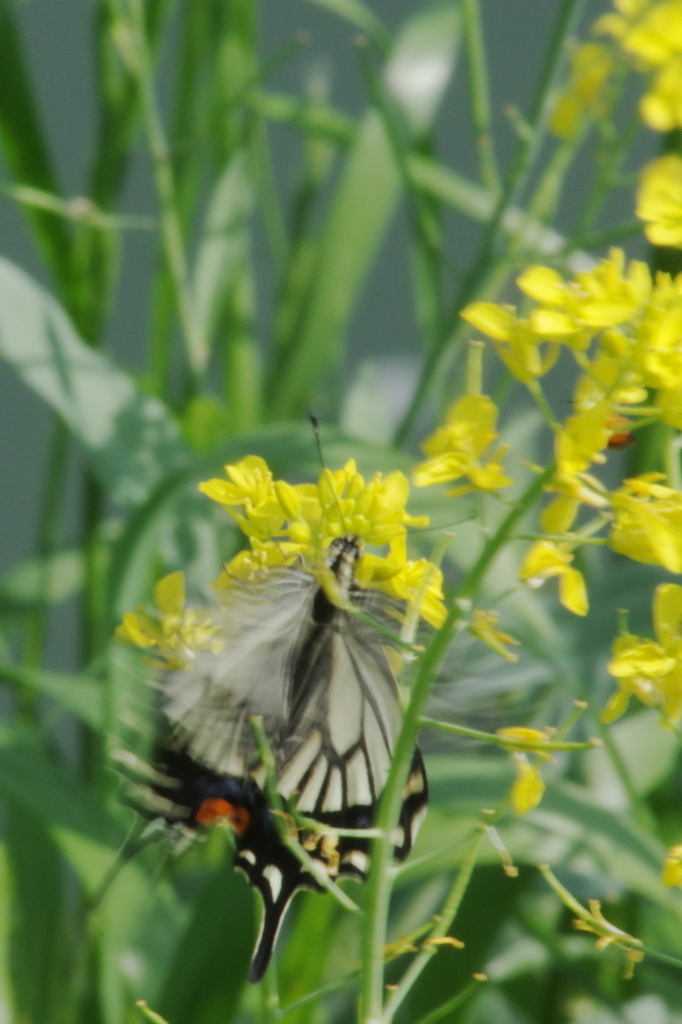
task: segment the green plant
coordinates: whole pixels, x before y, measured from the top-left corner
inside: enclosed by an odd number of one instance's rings
[[[662,133],[664,155],[643,172],[636,201],[657,271],[678,271],[682,198],[675,32],[682,19],[680,0],[616,4],[591,35],[580,0],[558,2],[542,70],[528,113],[508,112],[517,147],[506,167],[499,159],[479,3],[469,0],[421,6],[393,35],[360,0],[316,0],[361,34],[356,55],[366,85],[367,109],[355,120],[318,95],[276,92],[269,77],[307,44],[295,35],[274,57],[261,55],[256,0],[101,0],[95,7],[97,141],[83,197],[69,201],[60,191],[12,0],[0,0],[0,137],[6,170],[2,194],[21,208],[50,286],[44,288],[8,259],[0,259],[0,354],[54,414],[34,553],[0,581],[0,669],[12,711],[0,733],[0,785],[7,806],[0,872],[0,1016],[30,1024],[115,1024],[143,1019],[210,1024],[235,1020],[413,1022],[678,1020],[680,999],[678,798],[681,523],[682,284],[614,252],[597,264],[607,244],[644,241],[632,195],[636,140],[650,128]],[[410,697],[379,815],[369,883],[352,891],[363,915],[352,915],[331,896],[302,895],[280,946],[278,964],[256,988],[243,985],[255,926],[251,891],[229,868],[229,837],[217,832],[170,863],[161,844],[121,867],[118,856],[134,823],[112,764],[151,724],[138,659],[112,637],[125,612],[149,601],[157,578],[181,568],[195,594],[205,589],[240,545],[237,528],[197,492],[197,482],[254,454],[290,483],[318,479],[319,467],[306,410],[322,409],[324,456],[333,471],[353,458],[367,480],[376,472],[412,474],[411,510],[431,517],[431,529],[410,536],[411,551],[441,564],[445,580],[444,614],[424,632],[405,678]],[[398,423],[380,416],[378,389],[365,374],[339,389],[350,321],[400,203],[405,208],[415,317],[414,384]],[[134,376],[107,349],[126,232],[152,230],[158,243],[142,369]],[[430,781],[431,809],[411,859],[394,871],[389,850],[407,762],[419,728]],[[480,174],[472,181],[440,159],[438,111],[456,71],[466,85]],[[45,638],[55,610],[68,599],[78,600],[82,670],[67,674],[48,667]],[[130,217],[122,200],[126,174],[140,144],[150,158],[158,205],[150,217]],[[301,140],[297,183],[290,197],[277,185],[269,150],[275,124]],[[65,543],[65,481],[73,448],[81,452],[82,523],[77,541]],[[447,234],[455,214],[482,225],[477,250],[464,268],[454,260]],[[256,314],[264,270],[254,256],[253,225],[262,227],[276,300],[266,326]],[[164,47],[170,47],[174,92],[170,113],[158,97]],[[568,232],[561,205],[579,189],[581,202]],[[626,220],[613,219],[607,201],[624,195]],[[510,294],[517,278],[519,310],[495,301]],[[634,110],[631,83],[645,82],[642,104]],[[598,942],[573,932],[566,908]],[[538,584],[558,577],[559,601]],[[647,618],[654,593],[655,640]]]

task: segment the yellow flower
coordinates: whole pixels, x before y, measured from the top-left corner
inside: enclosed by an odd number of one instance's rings
[[[153,587],[157,612],[151,616],[140,608],[126,614],[116,631],[116,636],[123,641],[145,649],[155,648],[164,668],[179,669],[187,667],[198,652],[206,650],[219,654],[225,643],[218,637],[219,626],[214,623],[208,610],[199,608],[185,609],[185,591],[184,576],[182,572],[175,572],[164,577]]]
[[[608,14],[596,22],[595,29],[612,35],[618,42],[624,53],[631,58],[635,70],[654,75],[650,88],[640,102],[640,112],[644,121],[656,131],[668,131],[682,124],[682,3],[678,0],[655,2],[651,0],[614,0],[614,7],[619,13]]]
[[[488,610],[474,609],[471,622],[468,628],[470,633],[483,641],[493,650],[508,661],[516,661],[518,656],[505,648],[519,643],[514,637],[501,631],[496,628],[500,613]]]
[[[469,478],[470,483],[449,492],[450,497],[475,489],[490,492],[509,485],[514,482],[503,473],[501,462],[510,446],[504,444],[489,452],[490,447],[499,436],[496,430],[497,408],[487,396],[464,396],[452,405],[448,411],[445,425],[438,428],[421,446],[427,460],[416,467],[413,473],[413,482],[418,486],[454,481],[464,476]]]
[[[608,49],[601,44],[587,42],[578,47],[571,56],[571,71],[569,83],[557,100],[550,122],[550,130],[559,137],[568,138],[583,127],[585,123],[594,121],[602,115],[605,105],[605,92],[613,66],[613,59]]]
[[[651,473],[625,480],[622,485],[611,497],[614,519],[610,539],[613,550],[641,562],[660,565],[672,572],[682,573],[682,494],[660,483],[664,477],[660,474]]]
[[[636,215],[646,223],[645,234],[652,244],[666,246],[682,246],[682,158],[676,154],[670,154],[654,161],[645,167],[640,176],[637,198]]]
[[[667,887],[682,887],[682,845],[675,845],[670,847],[662,869],[661,880],[663,885]]]
[[[591,462],[605,462],[603,451],[607,447],[611,431],[609,425],[612,415],[612,403],[604,398],[591,407],[579,412],[567,419],[556,438],[555,447],[558,469],[560,473],[573,476],[586,470]]]
[[[446,615],[442,600],[440,569],[426,561],[408,562],[405,541],[407,526],[428,526],[428,516],[414,517],[407,512],[406,505],[409,495],[409,482],[402,472],[394,472],[384,476],[377,472],[368,483],[358,472],[354,460],[349,460],[342,469],[335,471],[323,470],[317,484],[291,485],[284,481],[275,481],[266,463],[260,457],[250,456],[233,465],[226,466],[227,480],[211,480],[199,485],[201,491],[224,506],[250,540],[250,550],[239,552],[224,569],[214,585],[218,592],[231,588],[235,579],[251,581],[274,568],[296,564],[310,572],[321,573],[330,542],[341,536],[354,536],[363,546],[382,547],[389,545],[389,554],[363,551],[356,567],[356,578],[361,586],[379,590],[419,606],[420,615],[438,626]]]
[[[541,377],[553,367],[559,354],[559,347],[554,343],[543,348],[544,339],[538,336],[528,320],[518,319],[514,308],[485,302],[474,302],[465,308],[460,315],[479,330],[486,334],[492,339],[499,358],[504,362],[512,376],[523,383],[527,383]]]
[[[553,729],[540,730],[523,726],[511,726],[498,729],[496,734],[510,744],[510,749],[514,750],[513,744],[518,744],[517,752],[524,753],[529,745],[540,747],[550,741]],[[543,760],[552,760],[551,754],[541,750],[536,750],[537,755]]]
[[[630,634],[624,634],[618,637],[612,646],[613,656],[607,668],[617,681],[618,690],[610,699],[602,715],[603,721],[612,722],[625,712],[631,696],[635,696],[646,706],[660,708],[666,719],[676,721],[682,711],[682,587],[675,584],[662,584],[656,589],[653,606],[653,617],[656,641],[643,639]]]
[[[513,757],[516,769],[517,775],[511,791],[511,802],[514,813],[518,815],[526,814],[540,803],[545,790],[545,785],[540,772],[536,766],[529,761],[524,753],[513,753]]]
[[[586,615],[588,610],[588,601],[583,575],[570,565],[574,557],[569,543],[557,543],[545,540],[538,540],[527,552],[519,572],[519,577],[532,587],[540,586],[545,580],[554,577],[559,577],[559,600],[568,610],[578,615]]]

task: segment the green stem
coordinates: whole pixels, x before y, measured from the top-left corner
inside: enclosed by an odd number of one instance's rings
[[[511,252],[502,257],[498,251],[499,240],[505,233],[505,221],[525,185],[545,138],[545,127],[551,107],[555,83],[564,58],[565,40],[572,31],[586,0],[565,0],[560,13],[539,83],[526,132],[521,136],[515,157],[504,187],[489,221],[475,262],[462,284],[449,311],[444,318],[439,339],[426,361],[409,407],[396,433],[395,442],[398,446],[404,443],[411,431],[422,404],[441,366],[441,361],[455,333],[460,310],[476,295],[481,294],[499,274],[511,257]],[[517,238],[517,246],[522,237],[521,233]]]
[[[422,717],[419,722],[421,726],[435,729],[464,737],[483,741],[493,744],[506,750],[527,751],[536,753],[592,749],[598,743],[594,741],[574,742],[562,742],[533,743],[509,739],[502,736],[449,723]]]
[[[475,867],[478,850],[484,834],[483,830],[478,828],[469,844],[435,925],[429,934],[428,939],[433,945],[424,944],[420,951],[413,959],[402,977],[398,988],[392,992],[385,1008],[383,1020],[386,1024],[390,1024],[398,1009],[439,947],[432,942],[447,935],[457,914]]]
[[[463,0],[462,6],[467,54],[469,65],[469,84],[471,99],[471,112],[477,144],[481,179],[494,195],[500,191],[500,180],[494,151],[491,108],[488,86],[489,77],[486,64],[486,58],[482,33],[478,0]]]
[[[208,347],[194,313],[189,276],[176,197],[176,189],[170,154],[155,94],[152,67],[146,39],[143,9],[140,0],[118,0],[123,4],[126,33],[119,40],[123,57],[137,82],[146,134],[153,163],[160,214],[162,241],[172,283],[190,371],[196,383],[204,370],[209,356]]]
[[[399,815],[403,786],[419,727],[420,718],[434,677],[463,615],[463,609],[469,603],[495,558],[512,534],[520,520],[528,513],[556,468],[551,464],[542,474],[538,475],[486,545],[454,596],[448,615],[421,658],[411,695],[396,744],[392,764],[381,801],[376,825],[384,835],[372,842],[372,858],[367,895],[367,910],[362,940],[363,969],[361,991],[360,1021],[364,1024],[380,1024],[383,1020],[383,952],[385,944],[389,903],[393,876],[391,830]]]

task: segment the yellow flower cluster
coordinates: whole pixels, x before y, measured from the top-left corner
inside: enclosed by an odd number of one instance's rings
[[[656,589],[653,606],[653,618],[656,640],[645,639],[629,634],[619,635],[613,646],[613,656],[607,669],[617,682],[618,689],[608,702],[602,716],[604,721],[611,722],[621,716],[627,708],[631,696],[635,696],[646,706],[659,708],[666,721],[675,722],[682,712],[682,587],[675,584],[662,584]]]
[[[667,131],[682,126],[682,0],[613,0],[614,11],[602,17],[595,23],[594,30],[612,36],[636,70],[651,76],[650,87],[640,101],[640,113],[646,124],[656,131]]]
[[[229,563],[214,585],[219,589],[231,587],[233,579],[252,580],[262,572],[278,566],[299,565],[313,572],[320,572],[329,544],[336,538],[348,535],[358,538],[364,549],[356,569],[356,581],[364,588],[375,589],[416,606],[421,617],[438,627],[446,616],[442,598],[442,574],[436,566],[425,559],[411,560],[407,557],[406,536],[407,526],[426,526],[429,517],[412,517],[405,511],[410,485],[402,473],[394,472],[384,477],[378,473],[367,484],[351,459],[339,471],[324,470],[317,484],[291,485],[284,481],[276,481],[264,460],[257,456],[250,456],[226,468],[227,479],[213,479],[200,484],[200,490],[225,508],[249,540],[250,549],[239,553]],[[388,547],[387,555],[368,551],[363,546]]]
[[[559,138],[570,138],[588,122],[594,121],[602,115],[606,105],[606,90],[614,65],[613,57],[608,48],[600,43],[588,42],[576,48],[571,57],[571,70],[568,85],[560,95],[555,105],[550,122],[550,130]]]
[[[117,638],[144,649],[155,649],[160,659],[160,666],[167,669],[182,669],[188,667],[197,653],[207,651],[218,654],[224,648],[224,642],[219,636],[219,627],[213,623],[209,609],[185,608],[185,585],[183,572],[174,572],[161,579],[154,587],[154,595],[157,613],[154,617],[141,608],[126,613],[116,632]]]
[[[649,475],[626,481],[613,495],[588,472],[593,464],[604,463],[607,446],[632,424],[623,416],[655,418],[682,430],[682,278],[660,273],[653,280],[647,265],[635,260],[626,265],[623,251],[615,249],[593,269],[567,280],[550,267],[530,266],[518,279],[518,286],[530,301],[528,313],[522,318],[514,307],[477,302],[464,309],[463,318],[488,335],[511,373],[534,390],[537,379],[553,365],[562,347],[569,352],[581,370],[574,391],[571,415],[555,427],[556,474],[549,488],[557,495],[543,515],[543,528],[549,535],[570,532],[581,503],[605,510],[613,525],[610,541],[614,549],[639,561],[659,564],[675,572],[682,572],[682,496],[662,482],[662,477]],[[573,551],[580,538],[575,535],[564,543],[548,540],[538,542],[527,555],[520,574],[533,586],[552,576],[559,577],[561,601],[575,614],[586,614],[587,599],[581,575],[572,565]]]
[[[460,495],[475,489],[487,492],[493,492],[514,482],[502,471],[502,461],[510,446],[502,445],[489,452],[490,447],[498,438],[496,427],[498,411],[489,397],[477,395],[467,395],[455,402],[448,411],[445,424],[439,427],[421,446],[427,459],[415,468],[412,481],[418,486],[425,486],[457,480],[465,476],[470,482],[446,493],[450,496]]]
[[[645,222],[645,234],[653,245],[682,247],[682,158],[676,154],[670,154],[654,161],[647,166],[640,175],[636,211],[637,216]]]

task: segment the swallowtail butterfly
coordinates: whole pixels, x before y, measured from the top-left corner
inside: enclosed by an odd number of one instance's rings
[[[322,888],[282,839],[263,791],[264,774],[254,737],[250,716],[261,716],[266,737],[274,756],[276,785],[285,807],[295,805],[298,812],[330,828],[360,830],[372,827],[378,801],[386,781],[401,720],[397,686],[390,662],[390,643],[377,628],[348,610],[349,602],[395,631],[394,606],[384,595],[360,588],[354,581],[354,567],[361,553],[357,540],[343,537],[331,543],[327,560],[335,594],[310,572],[292,568],[271,570],[259,582],[239,583],[221,594],[222,606],[215,616],[226,642],[223,653],[201,652],[189,670],[172,673],[162,684],[163,708],[170,736],[158,759],[162,777],[153,787],[163,806],[162,816],[192,830],[220,819],[234,826],[236,850],[234,865],[262,895],[264,912],[249,977],[257,982],[267,968],[285,910],[297,888]],[[296,839],[332,880],[343,875],[364,879],[368,868],[369,839],[298,828]],[[421,755],[415,748],[395,838],[395,858],[407,857],[427,806],[427,783]]]

